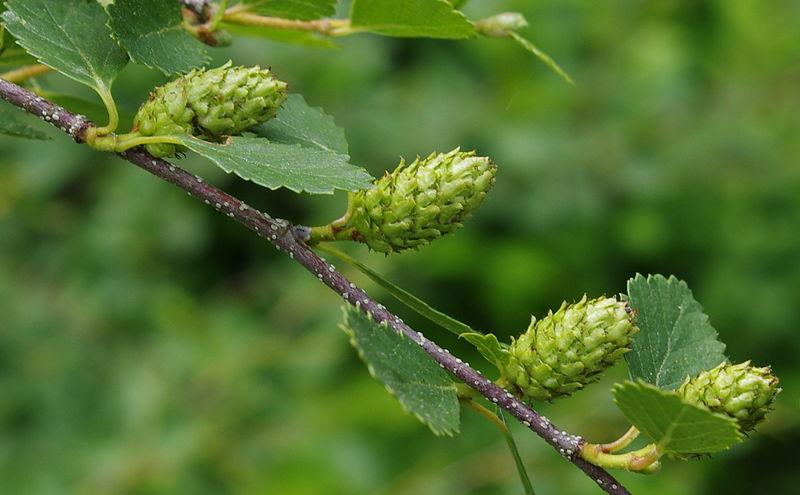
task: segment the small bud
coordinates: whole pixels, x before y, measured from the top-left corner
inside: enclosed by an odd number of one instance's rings
[[[779,379],[771,373],[771,367],[755,367],[750,365],[750,360],[739,364],[722,363],[713,369],[702,372],[693,378],[688,378],[677,391],[685,400],[716,413],[721,413],[735,419],[743,433],[753,430],[766,414],[775,397],[782,390],[777,386]]]
[[[207,45],[218,47],[225,47],[230,46],[233,42],[233,35],[229,32],[225,30],[216,30],[211,32],[207,38],[208,39],[203,40]]]
[[[527,27],[528,23],[522,14],[514,12],[505,12],[480,20],[475,23],[475,28],[477,32],[487,37],[500,38],[508,37],[510,32],[518,30]]]
[[[156,89],[139,109],[134,120],[134,130],[144,136],[173,135],[190,134],[210,141],[220,141],[223,136],[237,135],[247,129],[272,118],[287,96],[287,84],[273,77],[268,69],[263,70],[258,67],[232,67],[229,61],[225,66],[209,70],[195,70]],[[146,149],[155,156],[167,156],[178,152],[178,147],[171,144],[147,144]]]
[[[521,393],[535,400],[547,401],[566,396],[598,379],[600,373],[615,363],[629,348],[632,336],[639,330],[633,323],[633,313],[629,310],[627,302],[605,297],[589,300],[584,296],[579,302],[572,304],[563,303],[559,310],[537,321],[534,317],[526,332],[512,342],[509,349],[510,360],[503,372],[504,379]]]
[[[461,152],[458,148],[448,153],[434,153],[424,159],[418,158],[408,166],[402,160],[394,172],[385,175],[376,181],[374,188],[359,191],[351,197],[351,224],[354,230],[354,238],[365,243],[373,250],[388,253],[423,246],[461,226],[464,219],[481,205],[488,191],[493,184],[496,166],[489,158],[477,156],[475,152]]]

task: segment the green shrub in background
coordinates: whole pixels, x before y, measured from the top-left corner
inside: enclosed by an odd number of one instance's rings
[[[473,20],[516,9],[535,22],[536,41],[554,55],[578,83],[573,89],[513,45],[480,38],[464,42],[349,36],[337,39],[342,51],[315,50],[236,37],[231,47],[214,50],[212,68],[232,58],[238,64],[268,66],[313,105],[325,107],[347,131],[351,156],[377,176],[400,156],[427,154],[431,149],[474,148],[501,164],[496,189],[468,228],[415,254],[386,258],[354,249],[358,257],[429,302],[477,328],[493,329],[505,342],[527,324],[527,317],[583,295],[626,291],[621,282],[634,272],[672,272],[689,281],[727,346],[729,355],[771,364],[784,389],[769,420],[753,438],[729,452],[677,465],[654,477],[619,476],[634,493],[786,493],[795,456],[789,446],[797,434],[797,253],[797,87],[798,11],[789,3],[769,7],[740,2],[667,6],[599,5],[473,1],[462,9]],[[366,374],[335,327],[340,317],[331,295],[276,252],[267,250],[241,229],[168,186],[108,156],[71,144],[50,130],[57,143],[30,143],[3,137],[0,173],[0,415],[0,476],[11,493],[65,492],[240,493],[519,493],[513,465],[491,429],[464,413],[466,434],[453,440],[428,437]],[[268,192],[215,171],[189,154],[178,163],[263,210],[312,226],[327,222],[344,209],[344,197],[303,199],[285,191]],[[607,393],[611,379],[625,379],[617,368],[610,377],[565,402],[541,408],[565,427],[593,439],[613,436],[623,424]],[[512,427],[538,493],[586,493],[588,485],[521,428]],[[113,91],[125,123],[151,88],[166,81],[155,72],[131,64],[117,79]],[[465,342],[437,333],[426,321],[397,309],[409,323],[472,363],[481,359]],[[93,98],[59,76],[46,75],[30,83],[44,95],[58,91]],[[61,94],[62,104],[104,123],[102,109],[72,107]],[[373,294],[379,288],[352,273]]]

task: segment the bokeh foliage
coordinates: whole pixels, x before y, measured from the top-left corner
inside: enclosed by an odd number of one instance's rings
[[[673,273],[689,283],[734,360],[773,365],[784,389],[771,416],[751,439],[710,459],[669,462],[658,476],[620,475],[634,493],[789,493],[797,458],[800,337],[800,97],[800,6],[795,2],[612,2],[472,0],[464,10],[473,20],[504,10],[521,10],[533,25],[526,33],[568,70],[578,84],[571,88],[520,48],[502,40],[407,40],[361,35],[339,39],[342,50],[317,50],[243,38],[214,53],[215,61],[265,65],[345,127],[353,160],[377,175],[406,158],[461,146],[493,157],[500,166],[496,189],[465,229],[419,252],[384,258],[357,246],[349,252],[402,286],[474,327],[506,337],[524,329],[530,317],[569,299],[621,292],[633,273]],[[365,371],[338,326],[340,301],[314,278],[241,227],[170,186],[109,155],[94,152],[50,131],[55,141],[34,143],[0,135],[0,479],[3,493],[71,493],[512,494],[520,490],[511,458],[493,427],[465,411],[461,437],[436,438],[403,411]],[[315,198],[265,190],[225,175],[195,157],[179,163],[258,207],[300,223],[319,224],[340,216],[345,195]],[[610,382],[625,376],[619,368],[609,378],[566,401],[542,408],[559,425],[596,441],[611,440],[626,428],[611,399]],[[581,494],[593,490],[591,483],[528,432],[516,436],[538,493]],[[130,66],[119,77],[113,92],[122,106],[132,110],[164,76]],[[415,317],[384,295],[383,300],[414,326],[475,365],[480,359],[465,343]],[[58,75],[39,78],[41,86],[93,97],[90,92]],[[386,294],[361,275],[345,270],[377,296]]]

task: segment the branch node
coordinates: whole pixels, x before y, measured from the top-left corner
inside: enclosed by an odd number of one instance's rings
[[[299,226],[294,226],[291,230],[292,235],[299,241],[304,242],[310,239],[311,235],[311,228],[306,226],[298,225]]]

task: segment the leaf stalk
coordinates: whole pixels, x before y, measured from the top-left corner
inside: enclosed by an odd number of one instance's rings
[[[664,454],[656,444],[650,444],[640,449],[623,454],[618,454],[610,453],[604,449],[604,444],[583,443],[580,453],[580,457],[598,466],[608,469],[620,469],[645,474],[652,474],[658,471],[661,466],[659,460]]]
[[[148,144],[182,144],[178,136],[143,136],[136,132],[124,134],[116,134],[100,135],[99,130],[92,132],[87,132],[86,143],[90,146],[101,151],[105,151],[121,153],[133,147]]]
[[[459,401],[462,406],[476,412],[497,426],[501,431],[514,459],[518,474],[526,495],[535,495],[535,493],[511,432],[508,427],[503,418],[494,413],[482,405],[473,401],[471,398],[464,398],[460,397]]]
[[[625,448],[639,436],[640,432],[635,426],[631,426],[620,438],[612,442],[601,444],[600,446],[604,452],[609,453],[617,452]]]
[[[106,88],[102,82],[98,81],[98,85],[97,92],[101,99],[107,111],[109,120],[108,124],[104,126],[96,128],[96,135],[103,136],[111,133],[115,131],[119,123],[119,115],[117,107],[112,95],[110,89]]]

